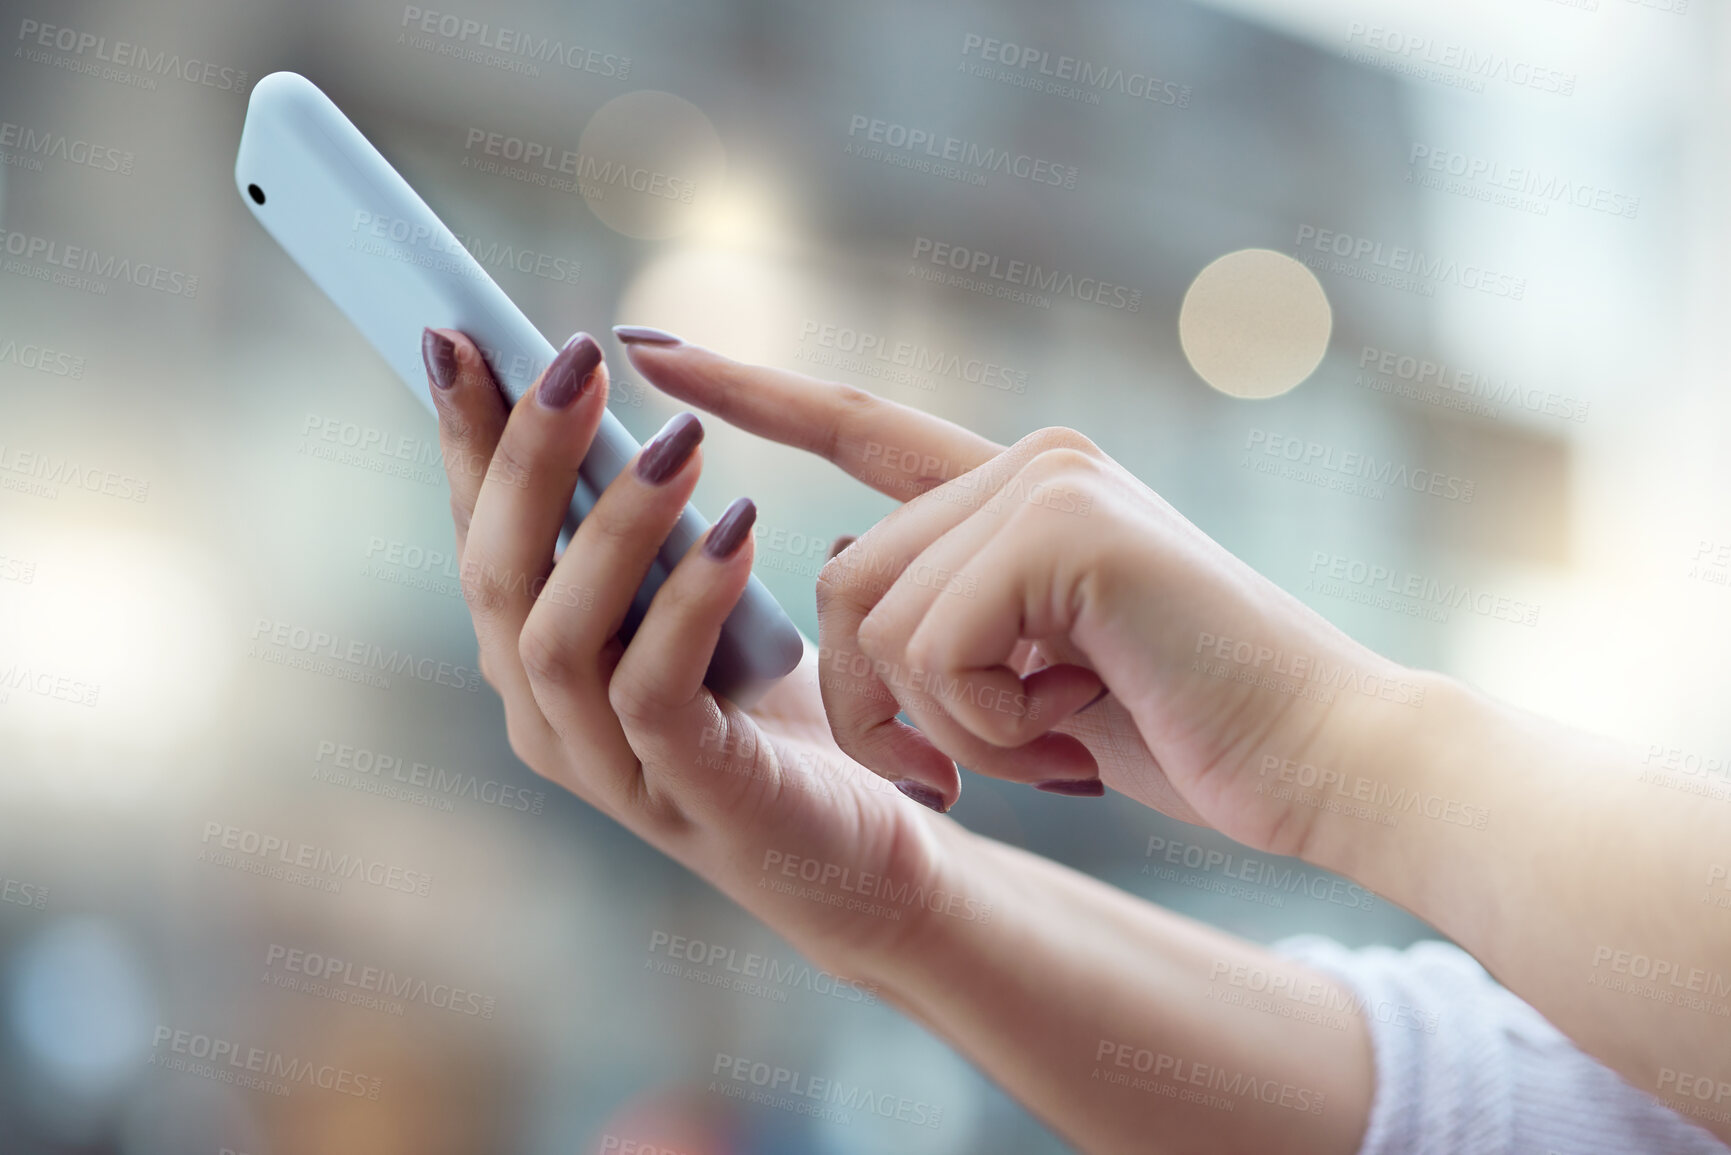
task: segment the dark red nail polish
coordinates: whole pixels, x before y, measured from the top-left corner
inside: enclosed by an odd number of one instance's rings
[[[583,392],[590,376],[601,363],[602,353],[598,343],[588,333],[580,332],[573,335],[561,349],[547,369],[537,389],[537,395],[541,403],[551,409],[564,409]]]
[[[690,412],[683,412],[672,418],[644,448],[637,461],[636,472],[640,479],[655,486],[664,483],[681,469],[703,437],[704,431],[699,419]]]
[[[430,328],[424,328],[422,343],[423,358],[429,377],[440,390],[450,389],[455,382],[458,368],[455,342],[449,337]]]
[[[1109,693],[1109,688],[1102,686],[1101,690],[1090,700],[1076,711],[1078,713],[1084,712],[1097,704],[1106,698]]]
[[[742,497],[731,503],[709,532],[703,548],[704,553],[713,560],[722,561],[733,555],[743,543],[755,521],[757,510],[754,503],[748,498]]]
[[[1079,797],[1102,797],[1105,791],[1103,782],[1097,778],[1080,780],[1051,780],[1035,783],[1036,789],[1056,794]]]
[[[944,813],[946,809],[942,795],[937,791],[923,784],[910,780],[902,780],[895,783],[897,789],[910,799],[939,813]]]
[[[613,332],[617,339],[626,344],[647,344],[667,346],[675,346],[683,344],[682,339],[675,335],[656,328],[644,326],[620,325],[613,328]]]

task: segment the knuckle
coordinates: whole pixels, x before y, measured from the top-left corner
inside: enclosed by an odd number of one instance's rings
[[[628,728],[645,729],[658,712],[657,706],[642,684],[634,679],[616,674],[608,684],[608,697],[609,705],[622,724]]]
[[[1035,455],[1024,468],[1024,473],[1032,479],[1043,481],[1061,478],[1083,478],[1095,474],[1100,468],[1099,459],[1085,452],[1072,447],[1062,447],[1043,450]]]
[[[474,617],[485,619],[495,618],[503,613],[510,601],[510,591],[507,583],[501,580],[497,573],[488,568],[466,566],[460,584],[465,601]]]
[[[568,685],[578,672],[578,665],[568,647],[558,638],[539,628],[528,628],[519,636],[518,655],[526,674],[533,681],[551,685]]]
[[[466,415],[451,406],[443,406],[440,410],[440,427],[444,437],[445,447],[449,452],[468,452],[475,438],[475,423]]]
[[[454,491],[450,500],[451,515],[459,536],[466,535],[472,522],[473,516],[473,509]]]
[[[815,594],[816,608],[821,618],[852,585],[852,575],[850,565],[839,556],[824,563],[816,578]]]
[[[1022,438],[1017,444],[1018,449],[1024,446],[1038,454],[1049,450],[1072,450],[1092,456],[1100,456],[1101,452],[1093,441],[1075,429],[1061,426],[1049,426],[1035,431]]]
[[[866,616],[858,625],[856,638],[860,651],[874,659],[886,657],[895,643],[892,629],[880,614],[873,613]]]
[[[526,486],[534,471],[535,463],[531,454],[507,439],[501,442],[493,454],[486,468],[486,480],[518,487]]]
[[[627,545],[644,532],[644,520],[634,515],[634,511],[620,508],[616,503],[597,503],[583,524],[590,527],[590,533],[602,539],[601,548],[612,548]]]
[[[868,391],[843,383],[832,383],[831,406],[827,428],[819,446],[822,455],[832,460],[837,459],[842,445],[853,440],[855,433],[879,406],[879,398]]]

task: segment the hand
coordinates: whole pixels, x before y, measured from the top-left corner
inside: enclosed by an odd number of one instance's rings
[[[734,362],[672,338],[623,329],[633,363],[656,387],[757,434],[818,453],[874,488],[906,502],[831,561],[819,576],[820,682],[836,742],[860,763],[946,809],[959,794],[958,761],[981,773],[1073,794],[1098,793],[1100,780],[1178,818],[1206,823],[1251,846],[1276,853],[1300,854],[1319,810],[1274,795],[1268,762],[1339,766],[1423,701],[1419,676],[1373,654],[1224,550],[1081,434],[1063,428],[1038,431],[1006,449],[951,423],[852,388]]]
[[[459,332],[428,330],[423,343],[449,479],[462,585],[478,636],[480,670],[502,697],[511,748],[526,763],[708,879],[812,956],[847,974],[893,953],[941,907],[968,915],[957,894],[959,827],[933,819],[836,748],[824,718],[812,653],[749,712],[715,696],[701,684],[722,625],[751,574],[753,504],[736,501],[668,577],[627,646],[615,636],[645,573],[697,484],[702,427],[691,413],[675,417],[606,490],[557,560],[554,548],[578,473],[604,409],[609,379],[598,344],[584,333],[569,341],[533,388],[509,410],[476,346]]]

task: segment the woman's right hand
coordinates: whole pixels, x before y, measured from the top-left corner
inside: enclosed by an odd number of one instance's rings
[[[641,337],[623,330],[633,363],[657,388],[752,432],[818,453],[870,486],[906,502],[831,561],[819,578],[820,676],[830,723],[840,749],[909,792],[947,808],[959,794],[958,761],[979,772],[1068,794],[1099,793],[1100,781],[1184,820],[1205,823],[1252,847],[1281,854],[1301,854],[1320,810],[1295,784],[1351,765],[1395,730],[1410,727],[1423,701],[1425,677],[1377,656],[1230,554],[1082,435],[1067,429],[1041,429],[1007,449],[946,421],[850,387],[731,361],[700,347]],[[918,729],[896,720],[904,710]]]

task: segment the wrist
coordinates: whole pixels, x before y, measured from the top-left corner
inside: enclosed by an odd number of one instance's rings
[[[847,901],[814,908],[804,899],[788,902],[780,895],[770,897],[754,885],[736,888],[736,896],[805,956],[835,974],[870,983],[892,1001],[906,1006],[907,997],[928,986],[966,939],[993,927],[1004,914],[1006,897],[983,867],[982,841],[954,821],[915,819],[899,837],[916,844],[900,846],[896,853],[907,865],[886,874],[856,874]]]
[[[933,987],[947,985],[969,944],[998,932],[1006,915],[1009,896],[985,866],[988,842],[950,819],[926,824],[931,840],[928,869],[917,879],[896,887],[893,896],[900,916],[889,930],[847,950],[847,964],[854,974],[876,985],[893,1002],[906,1008],[922,1005]]]
[[[1335,704],[1325,731],[1305,763],[1266,770],[1292,790],[1292,806],[1309,814],[1309,825],[1298,857],[1311,864],[1356,878],[1393,844],[1410,840],[1415,830],[1438,823],[1484,828],[1489,818],[1482,808],[1461,798],[1460,784],[1447,781],[1456,761],[1443,755],[1474,724],[1475,703],[1469,688],[1443,674],[1390,664],[1378,674],[1381,684],[1402,688],[1395,700],[1369,695],[1343,695]]]
[[[1423,691],[1422,705],[1411,709],[1368,701],[1356,704],[1342,716],[1342,729],[1349,734],[1301,854],[1306,862],[1354,880],[1452,933],[1451,911],[1458,911],[1461,895],[1481,892],[1484,881],[1469,877],[1519,810],[1519,800],[1484,771],[1495,762],[1496,704],[1457,680],[1436,672],[1407,670],[1401,675]]]

